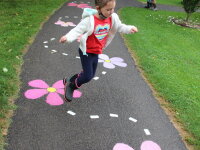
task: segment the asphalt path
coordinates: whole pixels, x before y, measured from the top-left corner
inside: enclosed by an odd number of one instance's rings
[[[75,99],[70,103],[64,102],[62,78],[65,76],[70,76],[81,71],[81,66],[78,51],[78,47],[79,43],[77,41],[70,44],[60,44],[58,41],[60,37],[71,29],[80,21],[82,12],[81,8],[83,3],[89,6],[94,6],[93,0],[89,0],[82,2],[78,1],[74,1],[74,6],[68,6],[72,1],[66,3],[49,18],[37,35],[33,43],[24,57],[24,62],[21,74],[21,82],[20,96],[16,101],[17,109],[13,117],[13,121],[9,129],[9,133],[7,138],[8,145],[5,150],[133,150],[187,150],[177,131],[166,115],[153,95],[150,88],[141,76],[120,34],[117,34],[110,46],[103,52],[107,58],[104,63],[99,63],[95,78],[90,82],[82,86],[75,94]],[[143,4],[133,0],[118,0],[116,10],[120,8],[128,6],[143,7]],[[107,68],[113,66],[116,68]]]

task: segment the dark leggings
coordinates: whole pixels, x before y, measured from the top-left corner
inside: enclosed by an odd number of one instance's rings
[[[83,84],[88,82],[95,76],[96,70],[98,63],[98,54],[87,53],[88,55],[89,56],[83,55],[83,54],[81,50],[79,48],[79,53],[81,61],[83,71],[78,75],[78,77],[75,82],[77,87],[79,87]]]

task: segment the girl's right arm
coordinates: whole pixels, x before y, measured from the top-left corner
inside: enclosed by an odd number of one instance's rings
[[[81,35],[86,32],[87,32],[90,22],[89,23],[90,18],[88,17],[83,19],[82,19],[80,23],[74,28],[71,30],[65,35],[60,38],[59,42],[63,43],[66,42],[70,43],[74,41]]]
[[[60,43],[64,43],[67,42],[67,38],[64,36],[62,36],[59,41]]]

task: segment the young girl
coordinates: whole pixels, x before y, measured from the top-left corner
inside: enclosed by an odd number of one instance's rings
[[[98,54],[102,54],[103,49],[108,46],[114,37],[116,32],[127,33],[133,33],[138,32],[137,27],[133,26],[122,24],[118,16],[114,11],[115,6],[117,2],[114,0],[95,0],[96,9],[91,9],[87,8],[83,10],[82,18],[83,18],[79,24],[65,35],[60,38],[59,42],[63,43],[66,42],[70,43],[77,39],[81,34],[82,36],[80,40],[79,53],[82,65],[83,70],[81,73],[73,75],[72,77],[62,79],[65,86],[65,92],[64,96],[67,101],[72,101],[73,95],[74,90],[79,88],[83,84],[88,82],[94,77],[96,70],[98,62]]]

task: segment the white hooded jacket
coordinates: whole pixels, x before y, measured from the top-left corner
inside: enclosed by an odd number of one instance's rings
[[[74,28],[68,32],[65,36],[67,38],[67,42],[70,43],[74,41],[81,35],[82,35],[81,39],[80,40],[80,46],[79,46],[83,53],[83,55],[87,55],[86,52],[86,43],[88,36],[89,36],[93,33],[94,27],[94,14],[98,13],[97,10],[88,8],[85,8],[82,15],[82,19],[80,23]],[[108,34],[107,40],[104,48],[106,48],[110,43],[114,37],[117,31],[118,32],[128,34],[129,34],[133,26],[122,24],[117,14],[115,13],[114,12],[111,16],[112,20],[112,25],[110,30]]]

